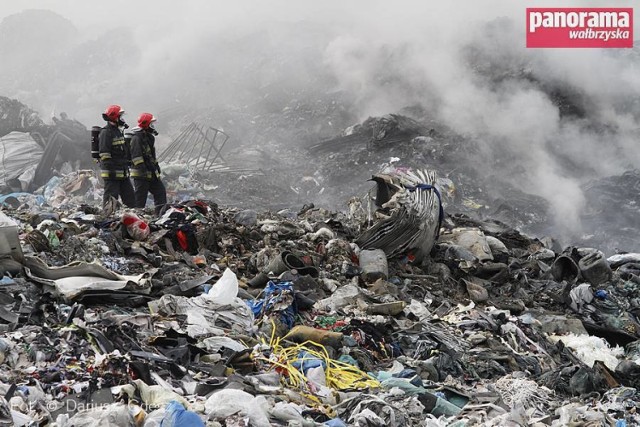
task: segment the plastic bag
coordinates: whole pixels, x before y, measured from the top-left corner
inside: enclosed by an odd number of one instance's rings
[[[150,230],[148,224],[140,218],[135,214],[130,212],[125,212],[122,218],[122,222],[126,227],[128,233],[134,240],[141,241],[145,240],[150,234]]]
[[[167,405],[164,417],[160,423],[160,427],[204,427],[205,425],[201,418],[194,412],[186,410],[184,406],[176,401],[172,401]]]
[[[77,413],[67,421],[66,425],[76,427],[92,427],[97,425],[107,427],[135,427],[135,423],[134,419],[126,405],[118,404],[111,404],[111,405],[97,409],[81,411]]]
[[[131,397],[135,395],[136,388],[140,397],[145,404],[149,406],[156,407],[169,404],[172,401],[177,401],[184,405],[188,405],[188,401],[178,394],[171,390],[160,385],[148,385],[141,379],[132,380],[132,384],[121,386],[121,390],[126,393]]]
[[[160,427],[163,421],[166,414],[166,408],[164,407],[148,413],[144,420],[143,427]]]
[[[205,412],[212,420],[223,420],[230,416],[237,414],[248,417],[252,426],[257,427],[270,427],[268,408],[269,404],[263,396],[256,397],[244,391],[235,389],[224,389],[211,395],[205,403]]]
[[[301,424],[305,422],[305,418],[301,414],[304,408],[300,406],[293,403],[280,401],[276,403],[270,411],[270,415],[275,418],[286,423],[286,422],[293,421],[297,422]]]
[[[237,296],[238,292],[238,281],[236,275],[228,268],[226,268],[222,276],[214,285],[206,295],[208,297],[218,304],[222,305],[231,304]]]

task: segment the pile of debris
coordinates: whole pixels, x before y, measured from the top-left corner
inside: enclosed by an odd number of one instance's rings
[[[502,153],[492,151],[490,156],[481,148],[482,142],[471,135],[462,135],[440,123],[421,110],[405,112],[420,119],[412,119],[408,115],[394,114],[369,118],[363,122],[345,129],[341,135],[308,146],[307,155],[314,158],[318,166],[312,175],[317,183],[315,192],[308,192],[325,205],[339,209],[354,194],[365,194],[370,190],[366,182],[371,172],[398,165],[415,169],[427,168],[437,171],[438,176],[451,180],[449,211],[466,214],[477,219],[500,220],[527,234],[538,236],[553,235],[568,243],[597,247],[610,256],[618,251],[639,251],[640,225],[637,218],[640,211],[640,202],[638,198],[639,174],[637,170],[629,170],[619,175],[588,180],[576,177],[576,182],[585,198],[584,208],[580,209],[575,220],[576,230],[567,230],[557,218],[548,200],[516,185],[517,177],[522,175],[520,162],[514,162],[506,151]],[[560,163],[569,176],[576,166],[566,159],[567,164]]]
[[[43,185],[54,176],[79,169],[92,168],[93,164],[90,157],[86,155],[89,138],[89,131],[82,123],[69,118],[63,111],[59,117],[53,117],[53,125],[46,125],[37,113],[18,101],[0,96],[0,156],[3,168],[0,172],[0,195],[12,192],[32,191]]]
[[[145,210],[122,210],[107,218],[93,205],[100,200],[92,173],[73,173],[48,182],[41,195],[26,193],[5,197],[0,222],[0,329],[1,422],[18,425],[99,426],[218,425],[376,426],[567,425],[587,421],[607,425],[638,424],[640,373],[640,326],[636,319],[640,290],[640,254],[618,254],[608,258],[595,248],[561,247],[552,239],[531,238],[497,220],[477,220],[463,214],[445,214],[433,251],[420,262],[408,251],[387,257],[383,250],[357,246],[373,219],[364,200],[353,199],[348,212],[335,212],[307,205],[301,210],[259,211],[220,206],[203,198],[173,203],[160,218]]]

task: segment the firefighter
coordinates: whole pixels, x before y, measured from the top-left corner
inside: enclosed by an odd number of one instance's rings
[[[138,127],[133,130],[133,135],[131,139],[131,150],[132,166],[131,175],[134,180],[136,207],[141,208],[145,207],[148,193],[152,194],[154,201],[155,213],[159,215],[167,202],[166,189],[160,178],[161,171],[156,158],[155,139],[157,132],[154,127],[156,119],[151,113],[141,113],[138,119]]]
[[[103,114],[103,119],[108,123],[100,130],[99,137],[99,154],[101,173],[104,183],[103,207],[106,207],[112,198],[117,201],[119,197],[123,204],[131,208],[135,207],[135,199],[133,187],[129,178],[129,151],[125,141],[122,128],[126,129],[128,126],[123,119],[124,110],[118,105],[110,105]]]

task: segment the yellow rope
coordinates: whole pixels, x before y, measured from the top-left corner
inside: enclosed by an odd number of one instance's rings
[[[275,336],[275,325],[273,325],[270,339],[268,345],[271,350],[270,358],[259,355],[254,355],[254,360],[258,360],[270,365],[270,369],[280,369],[282,375],[282,381],[284,385],[300,389],[304,392],[309,390],[309,381],[302,371],[294,366],[294,362],[304,363],[305,360],[313,360],[318,359],[324,362],[325,379],[327,386],[337,390],[376,388],[380,387],[380,383],[368,374],[354,366],[330,358],[325,347],[313,341],[309,341],[289,347],[281,346],[281,339]],[[300,352],[305,352],[309,357],[299,357]],[[266,341],[262,337],[262,344],[267,345]],[[310,346],[321,349],[316,350]]]

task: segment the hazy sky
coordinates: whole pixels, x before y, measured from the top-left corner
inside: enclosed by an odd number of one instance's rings
[[[348,22],[352,28],[372,26],[393,33],[410,31],[414,24],[458,26],[470,20],[485,20],[500,16],[522,17],[524,22],[524,8],[529,7],[633,7],[635,2],[628,0],[618,0],[614,2],[607,2],[588,0],[557,0],[553,2],[534,0],[523,2],[508,0],[459,0],[447,2],[438,2],[426,0],[401,0],[394,2],[378,0],[247,0],[232,1],[206,0],[112,0],[107,3],[95,0],[2,0],[0,7],[0,18],[27,9],[36,8],[56,11],[80,26],[91,26],[99,23],[103,28],[120,24],[139,24],[142,17],[149,22],[148,29],[178,32],[192,30],[192,26],[217,26],[227,29],[280,21],[293,21],[310,19],[322,22]],[[182,28],[174,28],[177,23],[188,24]]]

